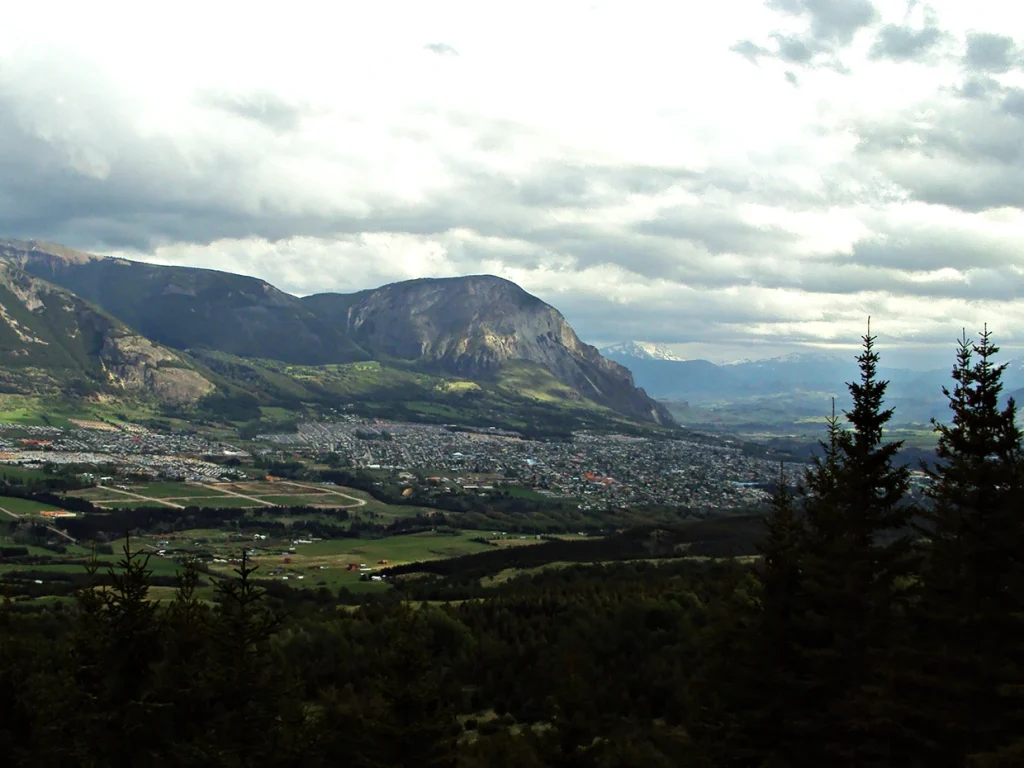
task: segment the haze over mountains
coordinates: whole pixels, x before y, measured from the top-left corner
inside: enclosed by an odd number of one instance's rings
[[[768,398],[788,400],[795,412],[821,412],[829,397],[836,396],[838,407],[844,407],[848,396],[845,384],[858,376],[855,352],[846,357],[818,352],[795,353],[762,360],[717,364],[704,360],[672,359],[668,350],[637,342],[626,342],[601,349],[603,355],[624,365],[634,373],[635,381],[653,397],[663,400],[688,402],[692,405],[722,403],[750,402]],[[949,412],[941,388],[951,383],[950,372],[954,357],[950,349],[950,366],[924,371],[898,367],[891,362],[899,359],[897,354],[882,352],[879,375],[889,381],[888,402],[898,408],[897,418],[921,421],[933,417],[944,419]],[[1004,377],[1004,392],[1020,400],[1024,392],[1024,360],[1002,358],[1008,364]]]
[[[673,422],[666,409],[634,386],[631,373],[620,364],[603,358],[595,347],[582,343],[560,312],[508,281],[494,276],[412,280],[353,294],[321,294],[302,298],[291,296],[256,278],[202,269],[160,266],[81,253],[47,243],[1,241],[0,253],[7,271],[45,286],[44,280],[95,306],[158,345],[198,355],[214,352],[242,358],[269,360],[304,366],[321,366],[370,361],[416,364],[419,370],[485,381],[501,375],[508,366],[534,366],[561,385],[561,389],[547,388],[546,397],[591,401],[633,419],[668,424]]]

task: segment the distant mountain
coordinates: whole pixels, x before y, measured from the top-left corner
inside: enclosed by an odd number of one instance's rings
[[[9,394],[36,395],[127,395],[178,404],[194,402],[214,389],[214,385],[186,356],[155,343],[133,331],[117,320],[69,292],[26,273],[11,263],[0,260],[0,390]]]
[[[847,358],[828,353],[802,352],[761,360],[746,360],[718,365],[705,360],[675,361],[651,359],[643,350],[633,351],[626,344],[604,349],[606,354],[633,371],[636,382],[655,398],[694,405],[721,403],[765,403],[772,398],[772,408],[783,408],[794,414],[808,415],[812,411],[821,412],[830,397],[836,397],[837,408],[846,408],[849,396],[845,383],[858,379],[859,373],[853,352]],[[879,375],[888,382],[887,403],[897,408],[897,419],[924,422],[933,417],[943,419],[949,413],[941,387],[951,385],[950,368],[930,370],[913,370],[884,365],[890,357],[883,352]],[[1024,360],[1010,360],[1004,375],[1004,391],[1017,397],[1024,393]]]
[[[653,357],[647,350],[631,342],[602,349],[602,353],[633,371],[636,382],[655,398],[670,400],[717,400],[802,391],[829,391],[841,389],[844,381],[856,373],[856,365],[833,356],[813,353],[801,353],[757,361],[741,361],[719,365],[706,360],[684,360]]]
[[[629,341],[609,346],[600,350],[602,355],[611,359],[625,358],[630,359],[644,359],[683,362],[687,360],[675,354],[667,345],[647,342]]]
[[[307,366],[373,361],[418,366],[422,371],[449,374],[472,380],[496,381],[512,365],[505,382],[520,380],[521,364],[540,366],[565,387],[566,398],[585,398],[634,419],[664,424],[674,423],[667,409],[635,386],[630,371],[581,342],[559,311],[506,280],[491,276],[411,280],[353,294],[320,294],[298,299],[258,279],[205,269],[161,266],[84,254],[42,242],[0,241],[0,258],[36,276],[59,285],[98,306],[150,339],[178,350],[225,353],[239,358],[257,358]],[[545,399],[555,391],[545,384]]]

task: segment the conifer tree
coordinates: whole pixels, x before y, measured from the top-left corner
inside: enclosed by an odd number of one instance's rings
[[[937,465],[928,471],[934,483],[928,493],[934,503],[923,515],[928,554],[921,580],[921,600],[915,616],[919,635],[917,730],[922,749],[930,755],[934,765],[963,765],[970,755],[987,755],[988,764],[998,765],[1000,750],[1012,749],[1013,737],[1022,731],[1018,713],[1024,708],[1024,657],[1021,645],[1024,628],[1024,587],[1021,548],[1024,544],[1021,430],[1016,425],[1016,405],[1012,399],[1001,406],[1003,365],[996,365],[993,359],[998,351],[986,326],[977,343],[970,342],[964,333],[958,346],[953,389],[943,388],[953,415],[948,425],[932,421],[938,434]]]
[[[792,552],[800,574],[801,601],[777,643],[793,644],[791,648],[777,647],[775,652],[792,654],[789,739],[774,752],[783,763],[885,765],[892,760],[892,741],[883,712],[886,695],[883,682],[902,596],[900,579],[909,569],[908,505],[909,469],[895,464],[901,442],[884,443],[884,429],[894,412],[883,407],[887,383],[877,377],[878,356],[869,327],[858,359],[860,380],[848,384],[854,407],[844,415],[851,428],[844,431],[833,411],[822,453],[809,468],[800,489],[804,512],[802,542]]]

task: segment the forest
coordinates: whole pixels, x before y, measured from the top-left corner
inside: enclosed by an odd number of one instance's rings
[[[186,564],[172,599],[149,600],[154,583],[146,558],[128,547],[107,574],[88,564],[71,600],[29,607],[6,600],[0,609],[0,751],[9,766],[230,766],[477,767],[631,767],[1010,766],[1024,765],[1024,551],[1022,444],[1015,403],[1003,397],[998,351],[987,329],[976,341],[961,339],[952,370],[949,423],[936,423],[938,450],[923,503],[910,498],[910,469],[894,460],[900,446],[883,438],[890,418],[872,335],[864,336],[850,412],[830,418],[818,453],[796,489],[780,483],[764,521],[758,558],[703,557],[599,561],[602,556],[528,570],[481,591],[471,584],[490,552],[456,566],[395,570],[396,588],[352,607],[326,591],[301,593],[262,585],[244,557],[233,578],[219,582],[213,602],[198,599],[199,570]]]

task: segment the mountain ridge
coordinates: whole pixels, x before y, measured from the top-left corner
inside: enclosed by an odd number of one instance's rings
[[[194,402],[214,389],[214,384],[193,366],[187,357],[151,341],[72,293],[23,271],[12,263],[0,260],[0,380],[7,394],[56,394],[67,390],[79,395],[124,393],[152,397],[161,402],[180,404]]]
[[[41,279],[52,282],[100,308],[154,342],[184,352],[217,351],[243,358],[271,359],[298,365],[327,365],[396,360],[471,379],[495,379],[504,365],[518,360],[543,366],[578,395],[634,419],[665,425],[675,424],[668,410],[635,385],[631,371],[581,341],[559,311],[506,279],[491,275],[407,280],[352,294],[326,293],[294,297],[259,279],[210,269],[159,265],[84,253],[37,241],[0,241],[0,258]]]

